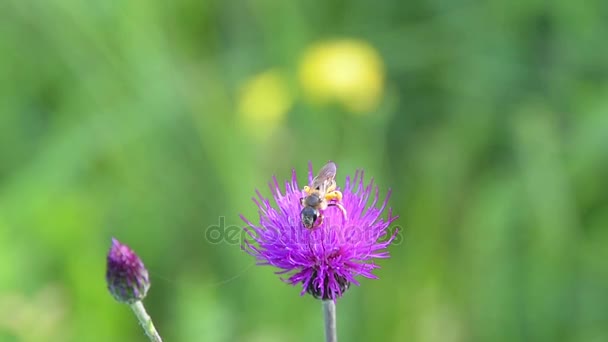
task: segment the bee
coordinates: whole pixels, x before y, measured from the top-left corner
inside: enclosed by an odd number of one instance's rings
[[[320,170],[318,174],[309,185],[304,187],[303,190],[307,195],[301,198],[301,203],[303,207],[301,214],[301,221],[305,227],[311,229],[322,224],[323,217],[322,213],[329,207],[336,207],[341,210],[344,218],[346,221],[346,211],[340,202],[342,199],[342,193],[336,189],[337,187],[335,177],[337,170],[335,163],[330,161],[324,166]]]

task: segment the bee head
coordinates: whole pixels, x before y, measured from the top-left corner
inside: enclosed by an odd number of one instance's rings
[[[306,207],[302,209],[301,214],[301,218],[303,225],[307,228],[313,228],[314,225],[318,218],[319,214],[318,210],[315,209],[311,207]]]

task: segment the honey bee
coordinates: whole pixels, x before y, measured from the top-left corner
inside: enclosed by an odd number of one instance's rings
[[[307,195],[301,198],[301,204],[304,207],[301,212],[301,221],[306,228],[312,229],[321,225],[323,218],[323,211],[332,206],[339,208],[342,212],[344,219],[347,217],[345,208],[339,203],[342,199],[342,193],[336,189],[337,187],[335,179],[337,169],[335,163],[330,161],[324,166],[320,170],[318,174],[309,185],[304,187],[303,190]]]

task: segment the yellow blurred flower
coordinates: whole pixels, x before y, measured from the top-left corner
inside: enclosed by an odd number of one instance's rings
[[[305,52],[299,70],[300,81],[307,95],[314,101],[324,103],[335,101],[342,104],[351,111],[357,113],[367,112],[376,108],[381,99],[384,87],[384,65],[377,51],[367,43],[360,40],[347,39],[320,43],[313,46]]]
[[[293,99],[289,89],[287,81],[280,71],[275,69],[271,69],[254,76],[250,79],[246,81],[241,90],[238,100],[238,111],[241,123],[255,136],[262,138],[268,137],[282,123],[293,103]]]

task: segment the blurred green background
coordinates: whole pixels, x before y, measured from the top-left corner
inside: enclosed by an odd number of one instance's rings
[[[238,244],[208,243],[204,231],[224,217],[226,226],[240,225],[239,212],[254,220],[258,212],[250,199],[258,187],[268,196],[267,183],[273,174],[285,180],[296,167],[303,183],[308,160],[318,167],[330,158],[339,164],[339,182],[360,167],[377,180],[384,195],[389,187],[394,190],[391,202],[403,231],[401,243],[390,248],[392,258],[380,261],[379,280],[362,280],[362,287],[354,287],[338,302],[338,331],[342,341],[608,341],[608,84],[608,4],[602,1],[319,1],[84,1],[66,0],[28,1],[5,0],[0,3],[0,341],[146,341],[129,308],[114,301],[105,288],[105,257],[113,235],[140,254],[151,273],[152,287],[145,303],[165,341],[322,341],[321,304],[280,281],[270,267],[256,267]]]

